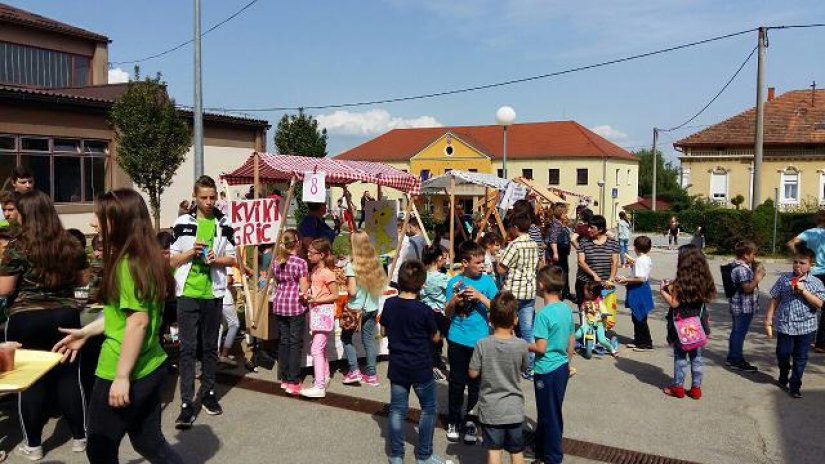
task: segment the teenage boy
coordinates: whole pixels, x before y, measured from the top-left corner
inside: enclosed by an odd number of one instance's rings
[[[792,272],[782,274],[770,291],[771,298],[765,318],[765,329],[768,336],[772,338],[775,323],[777,342],[776,354],[780,371],[777,384],[784,390],[788,391],[793,398],[801,398],[801,384],[808,357],[808,353],[816,331],[818,322],[825,298],[825,285],[811,274],[810,270],[814,264],[814,253],[808,249],[797,251],[794,259]]]
[[[14,191],[20,194],[26,193],[34,189],[35,182],[33,175],[29,169],[23,166],[16,166],[11,173],[11,184]]]
[[[490,320],[494,330],[492,335],[483,339],[477,343],[471,360],[469,374],[471,378],[480,378],[480,397],[478,405],[479,420],[482,426],[484,444],[488,451],[488,464],[501,464],[502,449],[510,453],[510,463],[521,464],[525,461],[523,457],[524,442],[522,426],[524,419],[524,398],[521,386],[521,374],[526,370],[529,359],[528,345],[525,341],[514,336],[513,330],[518,321],[518,300],[509,292],[503,291],[493,299],[490,314]]]
[[[575,345],[573,317],[569,307],[559,298],[564,287],[565,273],[560,267],[547,265],[540,269],[537,276],[538,293],[547,304],[537,315],[534,328],[535,343],[528,346],[530,351],[536,353],[534,368],[534,385],[537,413],[537,427],[535,435],[535,456],[544,463],[551,464],[561,463],[563,459],[562,440],[563,424],[562,407],[569,376],[569,364]]]
[[[464,423],[463,438],[466,444],[474,444],[477,440],[476,425],[468,415],[476,405],[479,397],[479,379],[470,379],[468,372],[475,345],[490,334],[488,323],[488,314],[491,300],[498,292],[495,282],[489,275],[483,273],[485,251],[477,242],[467,241],[459,245],[458,256],[463,266],[463,273],[455,276],[447,283],[445,313],[451,320],[448,335],[448,360],[450,367],[448,383],[448,421],[446,437],[450,441],[459,441],[459,424]],[[462,417],[465,386],[467,391],[466,415]]]
[[[16,205],[16,197],[20,195],[15,192],[3,191],[0,194],[0,207],[2,207],[3,215],[2,219],[0,219],[0,227],[8,227],[10,224],[18,222],[18,213]]]
[[[177,304],[177,314],[181,346],[180,357],[180,390],[182,405],[181,412],[176,421],[176,429],[188,429],[193,424],[195,416],[194,401],[195,356],[199,340],[203,351],[201,385],[199,395],[202,406],[208,414],[217,415],[223,412],[214,392],[215,374],[218,358],[217,344],[222,315],[222,301],[226,288],[226,268],[236,266],[234,232],[227,217],[215,208],[217,189],[214,180],[208,176],[202,176],[195,182],[193,195],[196,206],[191,212],[178,218],[173,229],[174,241],[170,247],[170,260],[175,272]]]
[[[756,372],[758,368],[749,363],[744,359],[743,352],[744,341],[755,313],[758,308],[758,286],[765,275],[765,270],[763,266],[755,266],[756,246],[752,241],[740,241],[735,246],[736,259],[731,274],[731,279],[737,291],[729,300],[729,307],[732,319],[731,333],[729,339],[729,348],[726,363],[731,369],[749,372]]]
[[[403,464],[405,435],[403,430],[407,415],[410,389],[414,390],[421,406],[418,427],[418,441],[415,452],[416,462],[429,464],[444,463],[443,459],[433,454],[433,434],[437,419],[437,404],[436,385],[432,370],[433,342],[440,340],[434,314],[430,307],[417,299],[426,279],[427,271],[419,261],[407,261],[400,266],[398,284],[399,295],[387,300],[381,316],[382,333],[388,338],[389,352],[388,377],[391,383],[391,397],[389,409],[389,432],[387,436],[390,464]]]
[[[514,238],[506,247],[498,264],[498,270],[500,274],[506,274],[504,289],[512,293],[518,301],[518,311],[519,321],[515,331],[519,337],[528,343],[533,343],[533,325],[535,312],[536,282],[535,278],[540,258],[539,248],[536,243],[529,235],[529,230],[532,223],[531,217],[525,213],[518,213],[511,218],[509,234]],[[525,379],[532,380],[533,356],[531,354],[527,369],[522,373]]]

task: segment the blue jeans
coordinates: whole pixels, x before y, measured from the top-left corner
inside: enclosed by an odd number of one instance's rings
[[[376,375],[376,360],[377,354],[375,337],[376,321],[377,311],[363,314],[361,328],[361,338],[364,349],[366,360],[366,364],[363,373],[370,376]],[[342,331],[341,335],[341,339],[349,366],[349,371],[354,372],[359,371],[357,355],[353,342],[354,331]]]
[[[731,331],[729,339],[729,349],[727,357],[727,362],[734,364],[740,363],[744,361],[743,352],[743,345],[754,315],[753,313],[743,313],[739,314],[731,314],[732,318],[732,322]]]
[[[534,374],[534,386],[537,411],[537,428],[535,434],[535,456],[547,464],[557,464],[562,462],[563,458],[562,440],[563,426],[562,406],[569,377],[569,367],[567,363],[547,374]]]
[[[783,384],[790,381],[790,391],[799,391],[802,383],[802,378],[807,362],[810,345],[814,338],[815,334],[813,333],[798,335],[789,335],[781,333],[777,333],[777,341],[776,354],[780,371],[779,380]],[[790,379],[788,378],[790,372]]]
[[[685,373],[688,363],[688,357],[690,360],[690,365],[692,382],[692,386],[701,387],[703,372],[703,362],[701,354],[702,348],[697,348],[693,350],[687,351],[682,350],[680,346],[674,345],[674,386],[684,386],[685,377]]]
[[[625,254],[628,253],[629,248],[629,239],[618,239],[619,247],[620,265],[624,266],[626,262]]]
[[[389,430],[388,437],[390,448],[390,462],[403,462],[405,436],[403,428],[408,411],[408,404],[410,388],[413,388],[421,406],[418,428],[418,443],[416,447],[415,454],[417,460],[428,460],[433,453],[433,434],[437,420],[436,401],[436,382],[431,377],[426,383],[407,385],[391,383],[391,396],[389,408]]]
[[[519,299],[518,302],[518,315],[519,319],[517,328],[516,329],[516,335],[530,344],[534,342],[533,329],[533,325],[535,314],[535,299],[523,300]],[[529,355],[528,371],[533,369],[535,355],[531,352]]]

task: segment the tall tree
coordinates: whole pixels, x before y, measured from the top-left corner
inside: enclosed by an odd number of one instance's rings
[[[660,194],[680,194],[685,191],[681,186],[680,181],[679,170],[669,161],[665,161],[662,153],[657,150],[657,196]],[[652,152],[648,149],[633,152],[639,160],[639,195],[644,196],[652,195],[652,173],[653,169],[652,162]]]
[[[318,121],[312,116],[304,113],[303,109],[299,109],[298,115],[284,115],[279,121],[275,135],[274,140],[278,153],[322,158],[327,156],[327,129],[318,130]],[[302,201],[302,183],[295,184],[294,193],[297,209],[294,213],[295,222],[300,222],[308,212],[306,205]]]
[[[114,104],[110,112],[110,122],[114,128],[114,137],[117,144],[116,161],[129,176],[134,183],[148,195],[156,229],[160,226],[160,198],[165,189],[171,185],[173,176],[184,160],[187,152],[192,143],[192,129],[181,116],[175,106],[174,100],[169,97],[164,84],[159,73],[153,78],[139,79],[139,71],[136,67],[134,80],[129,83],[126,91]]]

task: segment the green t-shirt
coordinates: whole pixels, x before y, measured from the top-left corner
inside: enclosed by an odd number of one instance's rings
[[[9,227],[10,223],[8,221],[4,219],[0,219],[0,228]]]
[[[96,375],[102,379],[111,380],[115,378],[127,321],[127,311],[142,312],[148,313],[149,321],[139,355],[132,370],[130,378],[134,380],[142,378],[150,374],[166,360],[167,356],[160,344],[159,337],[159,329],[162,319],[163,302],[141,301],[136,294],[134,282],[129,269],[128,261],[124,257],[117,266],[119,289],[119,301],[104,304],[104,334],[105,338],[99,358]]]
[[[192,264],[185,283],[182,296],[198,299],[213,299],[214,297],[211,274],[211,266],[205,263],[199,255],[192,259]],[[197,225],[196,240],[205,243],[209,246],[209,250],[212,250],[216,229],[216,223],[213,218],[207,219],[198,218]]]
[[[545,339],[547,343],[545,354],[536,354],[534,368],[535,374],[547,374],[568,363],[567,351],[570,339],[575,329],[571,310],[565,303],[557,302],[546,305],[536,316],[534,322],[534,338],[539,339]]]

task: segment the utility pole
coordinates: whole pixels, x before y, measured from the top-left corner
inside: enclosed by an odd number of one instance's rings
[[[756,106],[756,117],[753,178],[753,193],[751,197],[750,205],[751,209],[755,209],[761,200],[761,182],[763,158],[764,130],[764,87],[765,65],[767,42],[767,28],[763,26],[758,28],[758,52]]]
[[[204,174],[203,132],[202,84],[201,75],[201,19],[200,0],[194,0],[194,92],[193,115],[193,139],[194,155],[194,176],[196,180]]]
[[[658,139],[659,129],[654,127],[653,130],[652,155],[652,160],[653,164],[652,169],[652,185],[651,206],[652,212],[657,210],[656,202],[657,196],[657,145]]]

